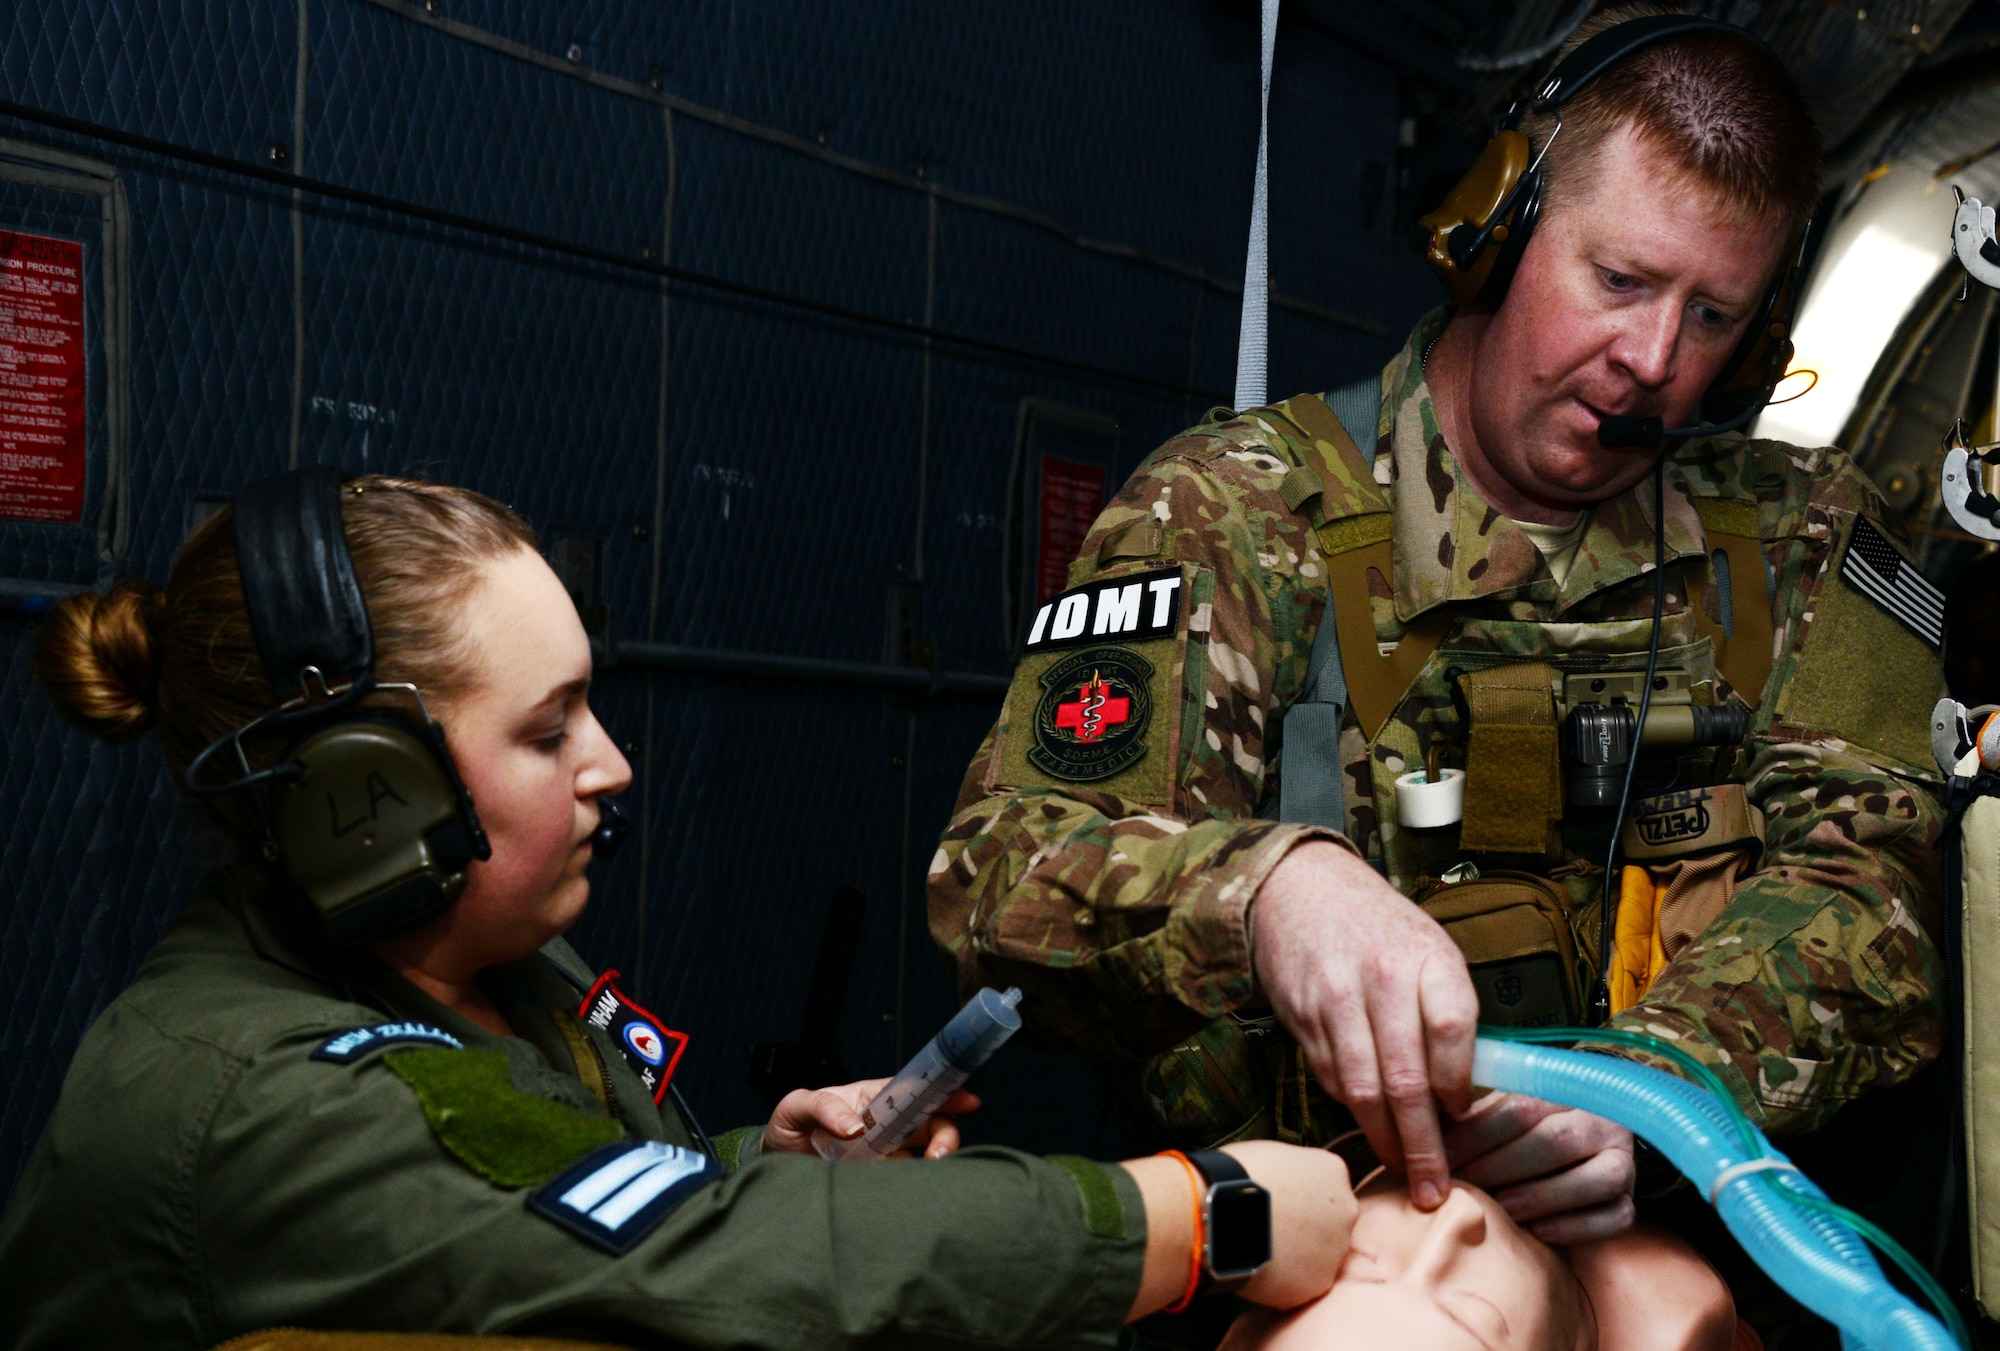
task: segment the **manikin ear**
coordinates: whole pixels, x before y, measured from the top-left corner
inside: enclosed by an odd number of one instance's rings
[[[1596,1351],[1730,1351],[1736,1342],[1738,1326],[1732,1295],[1718,1274],[1686,1243],[1660,1230],[1640,1226],[1616,1238],[1566,1249],[1572,1270],[1592,1302],[1598,1331]]]

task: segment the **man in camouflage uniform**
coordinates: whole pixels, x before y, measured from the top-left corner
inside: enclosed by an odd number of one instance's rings
[[[1730,87],[1687,93],[1704,75],[1678,38],[1630,59],[1630,77],[1566,108],[1542,216],[1502,302],[1427,315],[1385,372],[1371,456],[1312,400],[1237,413],[1224,409],[1149,455],[1091,529],[1069,582],[1106,593],[1089,631],[1089,600],[1043,610],[1001,717],[973,763],[929,877],[931,927],[967,983],[1021,984],[1031,1027],[1048,1042],[1125,1067],[1135,1100],[1174,1144],[1256,1134],[1319,1142],[1357,1120],[1382,1158],[1403,1163],[1419,1204],[1434,1203],[1452,1165],[1552,1242],[1616,1232],[1632,1218],[1632,1138],[1601,1119],[1520,1098],[1467,1116],[1475,990],[1452,939],[1405,896],[1455,859],[1434,833],[1399,829],[1394,784],[1446,732],[1448,767],[1467,763],[1452,684],[1463,673],[1538,660],[1564,670],[1645,670],[1657,528],[1667,561],[1659,666],[1685,673],[1695,702],[1751,708],[1750,739],[1734,765],[1768,824],[1763,857],[1722,912],[1613,1023],[1674,1040],[1712,1065],[1752,1116],[1774,1132],[1815,1129],[1851,1097],[1904,1079],[1939,1050],[1938,829],[1925,721],[1940,684],[1934,642],[1842,571],[1856,535],[1891,551],[1881,498],[1843,454],[1727,435],[1669,443],[1657,500],[1653,452],[1607,452],[1594,436],[1605,414],[1648,414],[1685,426],[1757,311],[1818,191],[1818,143],[1794,88]],[[1284,739],[1328,604],[1330,571],[1366,556],[1367,621],[1398,695],[1372,727],[1349,705],[1338,737],[1346,776],[1344,830],[1275,820]],[[1601,886],[1602,838],[1543,862],[1579,903]],[[1750,541],[1733,592],[1714,561],[1725,535]],[[1729,671],[1766,671],[1760,688],[1735,688]],[[1664,114],[1647,89],[1681,95]]]

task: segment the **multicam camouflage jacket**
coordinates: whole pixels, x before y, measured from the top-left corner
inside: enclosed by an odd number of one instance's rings
[[[1597,506],[1561,585],[1528,535],[1479,499],[1440,434],[1420,359],[1448,316],[1429,315],[1386,371],[1372,467],[1266,410],[1222,411],[1151,453],[1096,521],[1070,574],[1073,591],[1041,611],[1001,716],[973,762],[929,875],[930,927],[967,984],[1020,984],[1030,1027],[1046,1044],[1117,1064],[1165,1139],[1190,1144],[1257,1134],[1321,1142],[1348,1124],[1312,1081],[1298,1049],[1262,1008],[1246,939],[1247,911],[1268,873],[1300,841],[1342,834],[1271,818],[1286,712],[1300,697],[1330,589],[1323,519],[1375,508],[1392,527],[1393,575],[1368,574],[1370,617],[1385,652],[1417,627],[1449,619],[1441,640],[1371,741],[1350,709],[1341,734],[1347,840],[1407,894],[1453,861],[1396,827],[1393,782],[1455,718],[1446,675],[1533,660],[1567,670],[1643,670],[1653,601],[1654,480]],[[1681,445],[1664,465],[1664,539],[1668,579],[1660,665],[1685,671],[1698,703],[1750,705],[1751,738],[1732,766],[1767,819],[1766,851],[1718,921],[1674,959],[1616,1024],[1674,1040],[1713,1064],[1752,1116],[1774,1131],[1813,1129],[1849,1098],[1902,1080],[1939,1052],[1942,973],[1931,938],[1940,914],[1937,842],[1942,823],[1926,720],[1941,684],[1935,649],[1840,570],[1859,519],[1881,520],[1883,502],[1843,453],[1729,436]],[[1733,689],[1695,621],[1720,587],[1689,597],[1711,555],[1703,517],[1755,521],[1775,633],[1764,689]],[[1568,841],[1569,859],[1552,869],[1579,899],[1596,893],[1602,868]],[[1314,464],[1325,490],[1309,511],[1287,506],[1286,475]],[[1462,740],[1444,763],[1465,765]]]

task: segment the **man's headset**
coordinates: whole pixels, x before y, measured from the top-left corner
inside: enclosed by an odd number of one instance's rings
[[[1420,218],[1413,235],[1455,305],[1500,304],[1535,227],[1545,194],[1541,163],[1561,130],[1560,109],[1609,68],[1650,45],[1694,33],[1725,33],[1769,50],[1753,33],[1734,25],[1695,16],[1648,16],[1619,24],[1585,41],[1555,67],[1530,98],[1514,103],[1474,164],[1434,211]],[[1699,413],[1706,423],[1668,430],[1658,417],[1605,416],[1598,429],[1599,442],[1609,448],[1656,448],[1667,438],[1707,436],[1744,427],[1766,406],[1792,358],[1791,325],[1803,260],[1803,231],[1790,250],[1794,261],[1774,281],[1735,352],[1704,396]],[[1519,127],[1529,112],[1559,116],[1548,140],[1536,151]]]
[[[261,480],[240,491],[232,505],[234,539],[248,618],[278,706],[200,751],[186,770],[185,786],[200,797],[244,790],[254,792],[265,830],[265,853],[283,866],[333,941],[353,944],[408,930],[444,912],[463,890],[471,861],[489,859],[492,850],[446,741],[416,685],[375,680],[372,630],[341,521],[342,474],[332,466],[316,466]],[[601,822],[592,842],[599,858],[614,854],[630,821],[616,803],[600,798]],[[289,739],[275,765],[253,771],[243,742],[281,734]],[[417,715],[416,723],[362,705],[376,692],[407,696]],[[225,749],[232,751],[239,774],[226,782],[203,782],[208,762]]]

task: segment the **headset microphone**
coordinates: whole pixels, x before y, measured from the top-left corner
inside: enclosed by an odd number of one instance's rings
[[[1604,415],[1596,432],[1600,445],[1608,449],[1656,449],[1668,438],[1699,438],[1737,430],[1747,425],[1764,407],[1759,401],[1726,421],[1671,429],[1665,427],[1662,419],[1656,416]]]
[[[608,798],[600,798],[598,802],[600,813],[600,822],[590,837],[594,858],[608,859],[617,853],[631,827],[630,814],[617,802]]]

